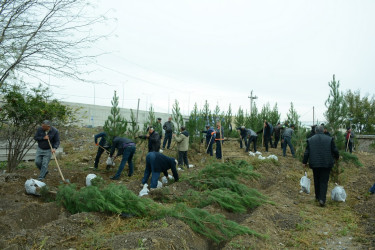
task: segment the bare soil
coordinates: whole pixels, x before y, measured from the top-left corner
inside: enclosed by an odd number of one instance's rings
[[[259,180],[244,180],[245,184],[258,190],[269,198],[271,202],[242,214],[235,214],[226,212],[215,206],[206,207],[208,211],[223,214],[229,219],[248,227],[266,236],[266,238],[244,235],[238,236],[227,242],[217,245],[206,238],[193,232],[187,224],[173,218],[167,218],[152,222],[142,218],[132,218],[124,219],[117,215],[98,213],[81,213],[72,215],[56,202],[43,202],[40,197],[25,194],[24,183],[29,178],[37,178],[39,172],[32,162],[24,163],[13,173],[0,173],[0,249],[250,249],[364,249],[375,248],[375,195],[368,194],[368,190],[375,181],[375,155],[366,153],[356,153],[364,167],[358,167],[341,161],[340,166],[343,171],[340,176],[340,184],[344,186],[348,197],[345,203],[330,201],[330,192],[336,184],[330,182],[326,208],[319,207],[314,198],[313,181],[310,194],[299,193],[299,181],[304,172],[301,163],[289,154],[284,158],[280,148],[272,149],[267,154],[263,148],[258,149],[266,156],[273,154],[279,157],[278,162],[263,161],[250,156],[239,148],[239,144],[236,140],[224,141],[223,154],[226,160],[243,159],[251,163],[261,176]],[[92,129],[62,131],[62,144],[66,154],[58,161],[65,177],[80,187],[84,187],[87,174],[94,173],[103,177],[106,182],[111,183],[109,177],[114,175],[117,168],[105,170],[106,153],[102,157],[99,171],[94,172],[92,168],[97,149],[93,142],[93,135],[99,131]],[[117,183],[123,185],[137,194],[140,190],[139,184],[143,175],[145,153],[141,152],[146,148],[144,143],[137,146],[135,173],[130,179],[125,173]],[[180,173],[181,176],[187,176],[192,172],[198,171],[211,162],[216,160],[203,153],[204,145],[189,151],[189,162],[195,166]],[[57,191],[58,186],[62,184],[55,163],[51,160],[48,175],[45,182],[53,190]],[[191,187],[185,182],[176,182],[167,187],[171,196],[179,196]],[[156,191],[150,197],[158,202],[162,202]],[[165,154],[175,157],[175,150],[165,150]],[[308,176],[312,179],[312,172],[308,170]]]

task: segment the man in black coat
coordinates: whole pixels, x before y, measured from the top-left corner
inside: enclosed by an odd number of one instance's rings
[[[264,120],[264,125],[263,129],[262,129],[256,133],[259,134],[263,132],[264,141],[266,152],[268,152],[268,144],[271,140],[271,128],[266,120],[265,122]]]
[[[128,162],[129,170],[128,175],[130,178],[133,174],[134,169],[132,160],[136,150],[136,144],[131,140],[127,138],[117,137],[116,136],[112,142],[112,145],[110,153],[110,157],[112,158],[115,151],[117,148],[117,154],[115,158],[121,155],[122,155],[122,159],[117,172],[113,177],[109,178],[113,180],[118,180],[120,177],[123,170],[125,166],[126,162]]]
[[[335,145],[333,138],[323,134],[324,128],[321,126],[316,126],[316,134],[307,140],[307,144],[306,149],[304,154],[303,163],[306,168],[307,162],[309,162],[309,166],[313,171],[314,179],[315,197],[317,201],[319,201],[320,206],[324,206],[326,201],[326,195],[327,191],[330,172],[334,164],[335,160],[339,160],[339,153]]]
[[[176,167],[177,162],[174,158],[166,156],[161,153],[157,152],[151,152],[147,154],[146,159],[146,166],[143,179],[142,178],[142,183],[143,185],[148,182],[148,180],[151,174],[151,179],[150,188],[156,188],[157,186],[158,181],[161,172],[165,172],[170,169],[172,170],[173,176],[175,181],[179,181],[179,178]]]
[[[280,122],[278,122],[276,127],[275,127],[273,132],[274,136],[274,148],[277,148],[278,143],[280,139],[282,126],[281,126]]]
[[[155,131],[153,127],[149,127],[148,130],[148,134],[139,136],[138,137],[142,139],[148,139],[148,152],[159,152],[161,143],[161,139],[159,134]]]

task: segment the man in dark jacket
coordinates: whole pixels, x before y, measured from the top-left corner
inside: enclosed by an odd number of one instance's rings
[[[47,120],[42,122],[42,126],[38,128],[34,137],[37,142],[38,146],[36,153],[35,163],[39,170],[40,170],[40,174],[38,178],[40,180],[44,179],[48,173],[48,165],[53,152],[53,155],[60,144],[59,132],[55,127],[51,126],[51,122]]]
[[[256,133],[258,134],[263,133],[264,141],[266,152],[268,152],[268,143],[270,142],[271,138],[271,128],[266,120],[265,122],[264,120],[264,125],[263,129],[260,130]]]
[[[206,133],[206,138],[207,154],[210,154],[210,156],[213,156],[213,144],[215,140],[215,130],[212,128],[211,128],[209,124],[207,126],[206,124],[206,129],[205,131],[201,131],[202,133]]]
[[[217,122],[217,130],[216,128],[215,132],[216,152],[216,157],[217,159],[221,159],[222,157],[222,144],[224,140],[224,132],[220,122]]]
[[[148,180],[151,174],[152,174],[151,179],[150,188],[156,188],[157,186],[158,181],[161,172],[165,172],[170,169],[172,170],[173,176],[176,182],[180,179],[179,178],[176,167],[177,162],[174,158],[170,157],[169,157],[158,152],[149,152],[146,157],[146,166],[143,179],[142,178],[142,183],[143,185],[148,182]]]
[[[246,130],[245,126],[240,126],[242,127],[238,127],[237,130],[239,131],[240,135],[240,147],[242,150],[243,146],[243,142],[241,141],[244,141],[245,149],[247,145],[247,134],[248,136],[247,129]]]
[[[107,142],[107,134],[104,132],[103,132],[96,134],[94,137],[94,141],[96,145],[97,147],[98,145],[98,150],[96,156],[94,164],[94,168],[97,169],[98,169],[98,165],[100,160],[100,158],[103,152],[106,150],[108,151],[110,148],[110,147]],[[98,141],[99,137],[100,139],[99,144]]]
[[[317,125],[313,125],[312,127],[311,125],[311,130],[309,134],[307,135],[307,139],[308,139],[315,135],[315,130]]]
[[[314,180],[315,196],[316,200],[319,201],[320,206],[324,206],[326,201],[326,195],[327,191],[330,172],[333,166],[335,161],[334,159],[339,160],[339,153],[335,145],[333,138],[327,136],[323,134],[323,130],[324,130],[322,126],[316,126],[316,134],[307,140],[307,144],[306,149],[304,154],[303,163],[306,168],[307,161],[309,162],[309,166],[313,171]]]
[[[281,134],[281,130],[282,126],[281,126],[280,122],[278,122],[276,127],[274,129],[274,148],[277,148],[278,143],[280,139]]]
[[[160,135],[155,131],[153,127],[149,127],[148,129],[148,133],[149,134],[137,136],[142,139],[148,139],[148,152],[159,152],[161,143]]]
[[[171,148],[170,147],[171,142],[172,138],[172,134],[174,131],[174,125],[172,121],[172,117],[169,117],[167,122],[164,123],[163,128],[165,131],[165,135],[163,143],[163,145],[162,149],[164,150],[167,142],[168,141],[167,149]]]
[[[116,149],[117,149],[117,154],[114,158],[118,157],[118,156],[122,155],[122,159],[117,172],[113,177],[109,178],[113,180],[118,180],[120,177],[123,170],[125,166],[126,162],[128,162],[129,170],[128,175],[130,178],[133,174],[134,169],[132,160],[136,150],[136,144],[131,140],[127,138],[117,137],[115,137],[112,143],[112,145],[110,153],[110,157],[112,158]]]

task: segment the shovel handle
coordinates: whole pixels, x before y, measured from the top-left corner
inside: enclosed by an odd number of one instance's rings
[[[59,173],[63,181],[65,182],[65,179],[59,166],[55,153],[54,154],[53,149],[49,139],[47,139],[50,147],[51,149],[51,151],[54,157],[56,164],[58,168]]]

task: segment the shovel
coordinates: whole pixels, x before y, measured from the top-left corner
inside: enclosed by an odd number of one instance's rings
[[[47,139],[52,153],[54,157],[58,170],[63,182],[66,184],[68,184],[71,182],[67,179],[65,179],[59,166],[55,153],[52,151],[53,149],[49,139]]]

